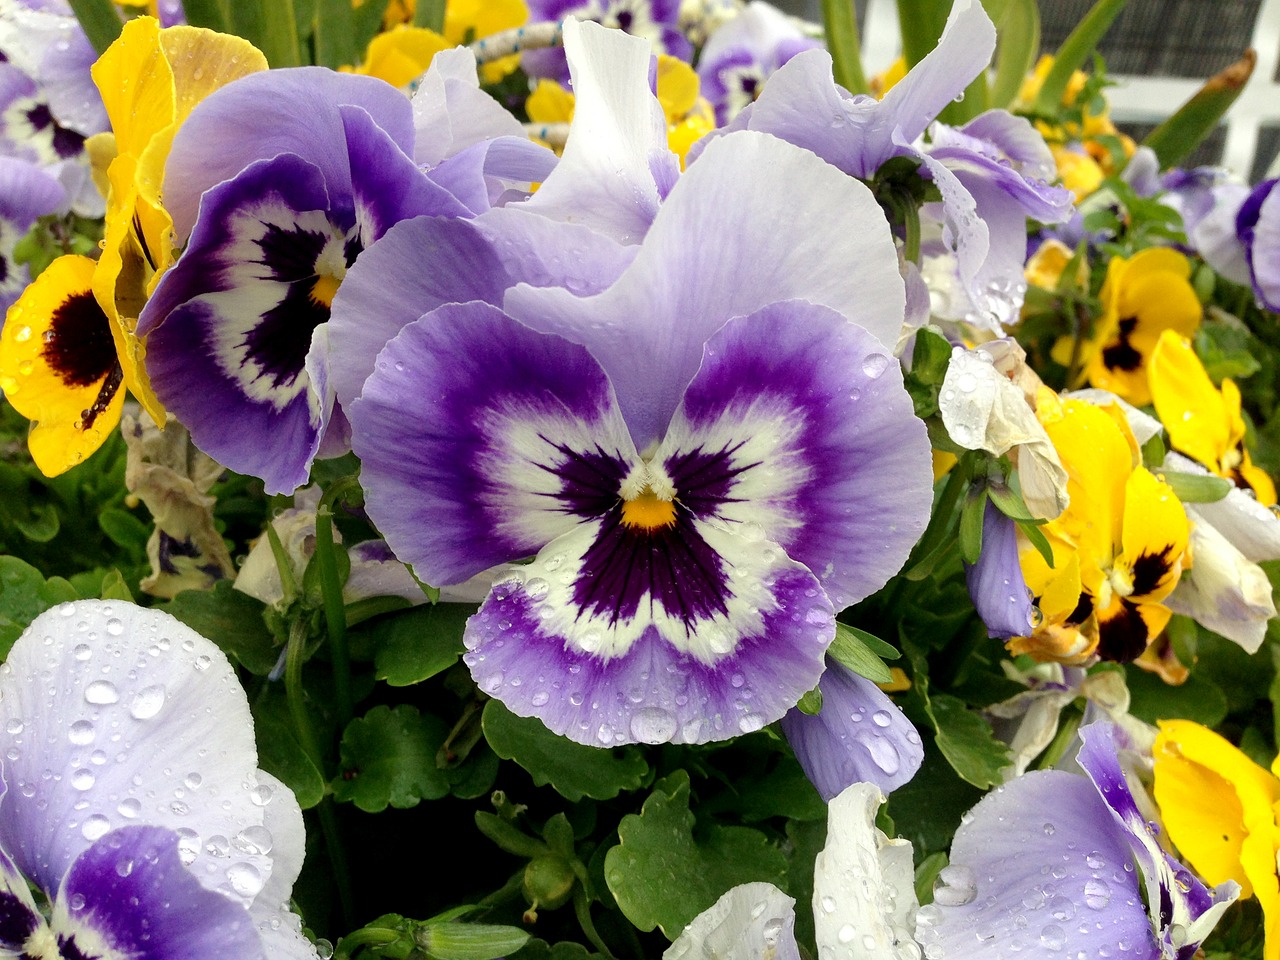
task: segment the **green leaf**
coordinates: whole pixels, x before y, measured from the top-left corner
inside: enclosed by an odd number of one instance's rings
[[[1217,476],[1162,470],[1156,475],[1168,483],[1179,500],[1189,503],[1215,502],[1225,497],[1233,488],[1231,481]]]
[[[441,603],[436,605],[424,605],[405,612],[380,618],[369,626],[368,632],[375,647],[374,659],[377,677],[394,687],[406,686],[420,682],[441,672],[454,664],[465,650],[462,640],[466,619],[477,611],[474,606],[466,604]]]
[[[1252,73],[1257,59],[1255,51],[1249,49],[1242,58],[1206,81],[1202,88],[1142,141],[1155,152],[1162,170],[1178,165],[1207,137],[1211,134],[1226,112],[1239,96]]]
[[[933,887],[938,874],[948,865],[948,857],[946,853],[940,852],[935,852],[924,858],[915,870],[914,886],[918,903],[922,906],[932,903],[933,899]]]
[[[192,26],[202,27],[224,33],[229,32],[226,0],[184,0],[183,7],[188,24]]]
[[[451,922],[426,924],[418,928],[415,935],[416,944],[429,956],[442,960],[493,960],[518,950],[529,941],[529,934],[520,928],[502,925]]]
[[[976,564],[981,554],[983,538],[983,521],[987,497],[986,486],[970,486],[962,509],[959,527],[959,541],[962,559],[970,565]]]
[[[9,516],[16,528],[28,539],[37,543],[47,543],[55,538],[61,528],[59,515],[55,506],[51,503],[32,501],[21,505],[20,512],[15,511]]]
[[[690,807],[690,783],[687,771],[679,770],[658,782],[639,813],[624,816],[618,828],[620,843],[608,851],[605,860],[605,880],[624,916],[643,932],[658,928],[673,940],[689,922],[733,886],[750,881],[781,882],[787,867],[785,856],[761,832],[743,827],[712,826],[695,841],[693,833],[695,819]]]
[[[1026,536],[1028,540],[1041,556],[1050,568],[1054,569],[1054,558],[1051,546],[1038,524],[1015,520],[1019,530]]]
[[[132,592],[119,570],[112,569],[103,576],[99,592],[100,599],[120,600],[133,603],[134,599]]]
[[[538,719],[515,716],[500,701],[492,700],[484,707],[482,723],[485,736],[493,751],[502,759],[512,760],[527,771],[538,786],[550,784],[565,798],[574,802],[586,797],[598,800],[609,800],[626,790],[639,789],[649,771],[642,752],[634,746],[600,749],[579,744],[551,732]]]
[[[279,659],[279,649],[263,618],[266,607],[261,601],[233,588],[231,581],[219,581],[211,591],[186,590],[178,594],[163,609],[213,642],[253,674],[264,677],[274,669]]]
[[[1000,771],[1009,764],[1008,747],[996,739],[989,723],[978,714],[968,709],[962,700],[942,693],[931,698],[929,711],[937,732],[936,741],[940,750],[963,780],[980,788],[989,788],[1001,783]]]
[[[313,35],[316,54],[316,61],[319,65],[334,68],[356,64],[363,59],[363,49],[357,49],[352,0],[318,0],[313,23],[314,28]]]
[[[1203,363],[1206,371],[1215,384],[1228,377],[1237,381],[1246,378],[1261,369],[1261,364],[1254,353],[1265,349],[1240,321],[1219,313],[1216,319],[1206,320],[1197,331],[1194,340],[1195,351]]]
[[[443,33],[446,4],[444,0],[419,0],[415,8],[413,24],[419,27],[424,27],[437,33]]]
[[[1167,452],[1161,433],[1157,432],[1141,447],[1143,465],[1149,469],[1158,470],[1164,462]]]
[[[301,808],[305,810],[314,807],[323,799],[325,791],[324,778],[294,736],[292,726],[269,713],[255,710],[254,715],[255,734],[258,748],[258,762],[261,768],[276,777],[294,793]]]
[[[999,14],[992,10],[990,0],[984,3],[997,26],[998,46],[996,57],[996,74],[990,89],[990,107],[1005,109],[1018,97],[1023,80],[1030,71],[1040,48],[1040,19],[1036,0],[1007,0]]]
[[[736,783],[738,790],[729,809],[747,822],[759,822],[775,817],[783,817],[793,821],[804,821],[826,819],[826,805],[793,756],[780,756],[776,766],[762,777]]]
[[[69,4],[94,49],[101,56],[120,34],[124,23],[111,0],[69,0]]]
[[[340,748],[342,774],[330,784],[334,795],[338,801],[351,802],[364,812],[377,813],[389,806],[402,809],[415,806],[423,799],[437,799],[449,793],[448,780],[436,764],[436,753],[448,733],[444,722],[432,715],[423,715],[414,707],[402,704],[393,709],[385,705],[376,707],[347,725]]]
[[[1218,686],[1194,673],[1189,676],[1186,682],[1178,686],[1170,686],[1156,675],[1129,665],[1126,669],[1127,683],[1131,697],[1130,714],[1151,724],[1160,719],[1187,719],[1213,728],[1225,719],[1228,709],[1226,696]]]
[[[899,653],[888,644],[866,632],[837,621],[835,638],[827,652],[829,656],[848,669],[876,683],[886,683],[892,681],[892,673],[882,660],[878,649],[887,648],[895,657]]]
[[[13,644],[34,618],[51,607],[63,602],[79,599],[78,593],[68,581],[58,577],[46,580],[39,570],[17,557],[0,556],[0,659],[6,658]]]
[[[103,532],[114,544],[139,556],[145,556],[146,546],[152,530],[131,512],[117,508],[106,508],[98,514],[98,525]]]
[[[834,81],[852,93],[865,93],[869,90],[862,67],[861,50],[855,13],[855,4],[850,0],[821,0],[821,10],[827,47],[832,57]]]
[[[945,376],[954,347],[936,327],[926,326],[917,331],[913,354],[910,376],[925,384],[940,386]]]
[[[533,937],[521,951],[513,955],[511,960],[600,960],[602,955],[590,952],[582,944],[572,941],[563,941],[552,944]]]
[[[823,703],[823,696],[820,688],[816,687],[803,695],[797,703],[796,708],[808,716],[815,716],[821,711]]]
[[[935,48],[942,34],[952,3],[948,0],[897,0],[899,27],[902,40],[903,54],[909,67],[913,67]]]
[[[1126,5],[1127,0],[1098,0],[1091,9],[1064,41],[1055,55],[1053,65],[1042,84],[1033,108],[1035,113],[1047,116],[1056,116],[1060,109],[1062,97],[1074,72],[1085,64],[1112,23]]]

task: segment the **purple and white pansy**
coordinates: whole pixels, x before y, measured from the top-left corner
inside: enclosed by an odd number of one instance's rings
[[[1239,892],[1232,881],[1212,892],[1164,852],[1138,809],[1120,766],[1115,728],[1101,722],[1085,728],[1080,760],[1088,776],[1053,770],[1031,772],[999,787],[966,814],[952,844],[950,863],[936,879],[932,904],[917,906],[910,842],[888,839],[874,824],[881,798],[875,785],[856,782],[830,802],[826,845],[815,863],[813,907],[818,960],[895,960],[925,957],[951,960],[1120,956],[1129,960],[1188,960]],[[768,883],[737,886],[691,922],[664,955],[664,960],[745,960],[761,956],[796,957],[794,901]],[[1139,887],[1145,882],[1149,911]]]
[[[714,147],[666,193],[633,255],[611,259],[581,283],[504,286],[508,268],[499,254],[470,259],[473,276],[497,262],[501,277],[472,276],[473,288],[499,290],[485,302],[443,303],[420,297],[422,282],[380,274],[384,294],[422,312],[387,343],[349,411],[370,515],[393,549],[427,583],[455,584],[497,564],[534,557],[497,583],[466,630],[467,661],[481,689],[581,743],[697,742],[734,736],[778,719],[821,678],[837,611],[877,590],[900,567],[929,513],[928,444],[889,350],[903,322],[904,294],[888,226],[868,190],[809,153],[770,137],[747,132]],[[590,24],[570,25],[566,43],[640,43]],[[568,247],[594,231],[548,217],[543,235]],[[368,287],[367,266],[379,261],[377,244],[351,271],[353,290]],[[554,172],[544,189],[584,168],[566,163]],[[457,242],[489,240],[469,223]],[[419,220],[399,228],[402,240],[431,221]]]
[[[907,157],[921,163],[921,175],[933,181],[941,194],[942,245],[955,257],[958,276],[970,302],[964,319],[996,332],[1017,318],[1024,290],[1025,230],[1027,217],[1047,223],[1064,221],[1072,213],[1071,192],[1048,184],[1054,169],[1048,149],[1030,124],[1003,111],[987,111],[956,131],[937,124],[928,145],[921,138],[939,114],[988,66],[996,41],[995,28],[977,0],[956,0],[938,45],[880,100],[843,91],[833,80],[830,55],[821,49],[798,53],[779,68],[755,102],[744,107],[733,121],[701,142],[742,129],[769,133],[812,151],[851,176],[870,180],[890,158]]]
[[[681,0],[529,0],[529,23],[554,22],[572,18],[582,21],[593,21],[645,40],[653,53],[664,53],[688,62],[692,60],[693,48],[680,28]],[[530,76],[547,78],[563,82],[569,79],[565,51],[558,48],[524,50],[520,64]]]
[[[249,704],[227,659],[217,647],[168,615],[122,602],[79,601],[42,613],[16,642],[0,672],[0,954],[39,958],[151,958],[313,960],[318,955],[285,905],[305,853],[301,811],[287,788],[258,768]],[[28,884],[43,894],[48,909],[39,907]]]
[[[190,237],[182,257],[162,278],[139,319],[138,334],[147,337],[147,367],[158,398],[189,430],[197,446],[231,468],[263,478],[269,492],[290,492],[306,482],[313,458],[346,450],[346,420],[333,401],[325,333],[333,297],[357,255],[398,221],[420,215],[464,216],[469,210],[414,165],[413,109],[402,94],[378,80],[309,67],[253,74],[214,93],[197,107],[176,136],[166,170],[165,199],[180,239]],[[210,154],[210,141],[225,146]]]

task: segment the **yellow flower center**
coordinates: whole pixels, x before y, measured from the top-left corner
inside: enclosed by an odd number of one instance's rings
[[[676,516],[675,502],[670,499],[661,499],[647,486],[638,497],[624,500],[622,506],[622,522],[629,527],[650,531],[669,528],[674,525]]]
[[[333,298],[337,291],[341,280],[327,273],[323,273],[318,276],[313,285],[310,293],[311,299],[327,308],[331,306]]]

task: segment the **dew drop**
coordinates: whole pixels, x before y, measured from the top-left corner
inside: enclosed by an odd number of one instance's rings
[[[92,742],[96,732],[93,723],[87,720],[82,719],[72,723],[68,730],[68,739],[72,744],[81,745],[86,745]]]
[[[159,713],[165,702],[166,692],[163,685],[153,685],[135,693],[130,705],[130,713],[135,719],[142,720],[150,719]]]
[[[872,379],[876,379],[883,375],[889,366],[889,359],[886,355],[878,353],[872,353],[863,359],[862,364],[863,373],[868,377]]]
[[[1083,891],[1085,904],[1092,910],[1104,910],[1111,901],[1111,889],[1105,881],[1098,879],[1090,879],[1085,883]]]
[[[262,889],[263,881],[261,874],[253,865],[246,863],[236,863],[227,869],[227,876],[234,891],[242,897],[253,897]]]
[[[84,696],[85,701],[94,705],[110,705],[119,701],[119,693],[114,684],[106,680],[97,680],[85,687]]]
[[[678,729],[678,721],[672,713],[660,707],[646,707],[638,710],[632,715],[629,725],[631,734],[639,742],[652,744],[665,743],[671,740]]]
[[[98,840],[110,830],[111,824],[107,817],[101,814],[95,814],[87,818],[81,827],[81,832],[84,838],[91,842]]]

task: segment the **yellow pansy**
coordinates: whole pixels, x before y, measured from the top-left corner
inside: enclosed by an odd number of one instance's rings
[[[1202,307],[1190,282],[1190,264],[1185,256],[1167,247],[1147,248],[1128,258],[1112,258],[1101,294],[1103,313],[1096,323],[1093,336],[1082,345],[1082,365],[1072,386],[1078,386],[1085,381],[1141,407],[1151,401],[1146,363],[1165,329],[1188,337],[1194,334],[1202,319]],[[1053,359],[1066,366],[1072,353],[1072,338],[1061,338],[1052,351]]]
[[[436,53],[454,46],[444,36],[424,28],[400,25],[374,36],[368,45],[364,62],[348,72],[377,77],[398,88],[406,88],[425,73]]]
[[[1169,621],[1170,611],[1160,603],[1176,586],[1190,533],[1186,514],[1170,487],[1140,464],[1137,445],[1121,410],[1116,405],[1096,406],[1081,400],[1045,397],[1036,411],[1068,474],[1069,505],[1062,515],[1041,528],[1052,548],[1055,563],[1052,569],[1029,543],[1020,551],[1023,573],[1044,619],[1031,637],[1012,640],[1009,649],[1045,659],[1078,664],[1096,654],[1106,660],[1135,660]]]
[[[715,127],[714,112],[709,102],[700,96],[698,76],[690,66],[677,58],[660,53],[658,57],[657,82],[657,96],[667,121],[668,146],[679,158],[683,169],[686,155],[691,145]],[[574,95],[555,81],[539,80],[526,102],[526,113],[532,123],[545,125],[569,123],[573,118]]]
[[[79,347],[73,370],[55,348],[30,353],[15,336],[0,340],[0,366],[15,408],[38,422],[28,441],[39,466],[48,475],[58,474],[92,453],[119,421],[121,385],[133,393],[157,422],[165,416],[146,379],[143,345],[134,334],[139,312],[158,279],[176,256],[172,221],[160,202],[164,166],[176,130],[200,100],[232,79],[268,67],[262,54],[242,39],[184,25],[161,30],[155,18],[141,16],[126,23],[121,34],[91,69],[113,129],[90,140],[90,153],[108,185],[105,233],[102,256],[96,264],[83,258],[61,258],[13,306],[18,331],[37,331],[45,345],[67,343],[72,331],[102,354],[96,358],[81,355],[87,347]],[[102,376],[92,404],[83,403],[88,388],[83,381],[87,370],[119,372]],[[96,312],[85,298],[86,283],[98,308]],[[61,401],[52,399],[59,390],[67,394]]]
[[[1252,463],[1245,445],[1246,427],[1242,416],[1239,390],[1230,378],[1223,379],[1220,391],[1216,389],[1188,340],[1172,331],[1165,331],[1160,338],[1148,364],[1151,397],[1158,416],[1164,424],[1173,448],[1197,461],[1214,473],[1254,492],[1260,502],[1268,505],[1276,503],[1276,489],[1270,477]]]
[[[905,77],[908,69],[905,57],[900,56],[887,68],[882,72],[872,77],[868,84],[872,95],[881,100],[886,93]]]
[[[1211,885],[1234,879],[1240,885],[1242,897],[1255,896],[1261,904],[1265,920],[1264,960],[1280,960],[1280,881],[1277,877],[1277,854],[1280,850],[1280,828],[1277,824],[1277,808],[1280,803],[1280,778],[1276,778],[1278,759],[1269,771],[1259,766],[1226,739],[1199,724],[1184,720],[1162,721],[1154,747],[1154,793],[1168,836],[1189,864]]]
[[[1070,189],[1077,202],[1095,191],[1101,184],[1104,178],[1104,172],[1098,163],[1084,149],[1054,144],[1050,148],[1062,185]]]
[[[1024,272],[1028,284],[1045,290],[1054,291],[1058,288],[1063,274],[1073,257],[1073,251],[1059,240],[1049,238],[1042,243],[1028,260]],[[1080,290],[1088,285],[1088,261],[1082,258],[1079,264],[1072,286]]]
[[[524,0],[450,0],[446,5],[443,29],[443,38],[447,47],[464,45],[525,24],[530,14]],[[408,27],[412,22],[416,8],[415,0],[390,0],[383,17],[384,30],[390,33],[398,32],[396,27]],[[519,54],[481,65],[480,73],[483,83],[496,83],[519,66]],[[376,59],[385,61],[389,52],[373,50],[376,36],[367,53],[364,66],[354,71],[386,78],[382,72],[366,69]],[[397,56],[420,50],[421,40],[400,39]],[[415,76],[421,75],[429,65],[431,56],[427,56]],[[409,68],[403,65],[395,74],[402,75]],[[360,7],[364,0],[354,0],[353,6]],[[442,36],[431,31],[424,31],[434,37]],[[405,86],[407,81],[392,85]]]

